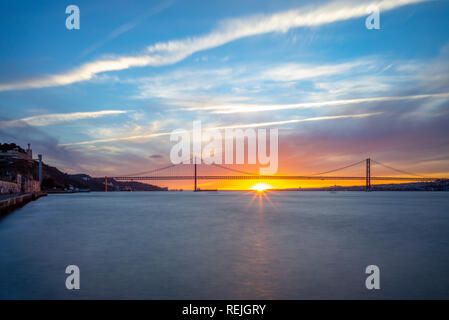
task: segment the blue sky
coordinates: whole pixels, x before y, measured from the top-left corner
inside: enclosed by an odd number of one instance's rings
[[[277,122],[280,133],[281,166],[310,172],[369,157],[428,175],[441,175],[449,172],[448,104],[449,94],[449,1],[390,0],[378,1],[77,1],[3,1],[0,5],[0,137],[2,141],[14,141],[24,145],[31,141],[35,152],[43,153],[48,162],[70,172],[83,172],[100,175],[137,171],[167,163],[170,145],[168,132],[180,128],[190,129],[193,120],[201,120],[206,127]],[[80,7],[81,26],[80,30],[67,30],[65,9],[70,3]],[[366,9],[372,3],[380,7],[380,30],[369,30],[365,27]],[[282,122],[302,119],[314,120],[287,124]]]

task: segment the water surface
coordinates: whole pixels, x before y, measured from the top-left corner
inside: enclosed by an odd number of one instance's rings
[[[130,299],[313,299],[319,298],[396,299],[449,298],[449,194],[436,192],[275,192],[268,193],[266,197],[244,192],[153,192],[115,193],[52,194],[33,202],[0,220],[0,299],[88,299],[97,298]],[[381,269],[381,290],[368,291],[365,287],[365,267],[373,263]],[[72,264],[79,266],[81,273],[81,289],[69,291],[65,287],[65,267]]]

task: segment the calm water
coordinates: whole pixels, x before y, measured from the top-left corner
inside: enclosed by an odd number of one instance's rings
[[[51,195],[31,203],[0,220],[0,298],[58,298],[217,299],[245,299],[362,298],[449,298],[449,194],[433,192],[342,192],[333,194],[325,192],[290,192],[268,193],[269,199],[254,197],[253,193],[236,192],[166,193],[97,193],[62,195]],[[379,265],[381,273],[381,290],[369,291],[365,289],[365,267],[371,264]],[[81,271],[81,290],[65,290],[65,267],[71,264],[78,265]]]

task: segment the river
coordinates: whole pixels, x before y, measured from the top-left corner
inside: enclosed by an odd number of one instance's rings
[[[449,192],[270,192],[263,194],[251,192],[111,192],[103,193],[55,194],[30,203],[0,220],[0,299],[283,299],[449,299]],[[376,264],[380,270],[380,290],[367,290],[365,286],[365,267]],[[67,290],[65,268],[69,265],[77,265],[80,270],[80,290]]]

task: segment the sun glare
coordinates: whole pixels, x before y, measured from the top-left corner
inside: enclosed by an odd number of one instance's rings
[[[260,192],[262,192],[269,189],[272,189],[273,187],[267,184],[263,183],[258,183],[249,188],[250,190],[254,190]]]

